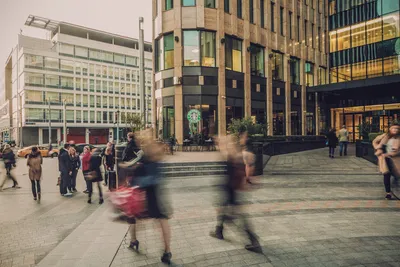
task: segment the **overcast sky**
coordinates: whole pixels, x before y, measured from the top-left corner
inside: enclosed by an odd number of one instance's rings
[[[3,70],[6,61],[12,49],[17,43],[17,37],[21,28],[24,35],[46,38],[46,31],[23,25],[30,14],[55,20],[67,22],[129,37],[138,38],[138,20],[139,16],[143,16],[145,21],[145,41],[151,41],[152,34],[151,19],[151,0],[0,0],[0,66]]]

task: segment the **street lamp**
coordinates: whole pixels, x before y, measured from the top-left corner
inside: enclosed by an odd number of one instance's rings
[[[116,135],[117,133],[116,139],[116,143],[118,146],[119,142],[119,117],[120,111],[118,106],[118,110],[116,112],[117,116],[116,117],[117,131]]]
[[[52,141],[51,125],[51,105],[50,98],[46,99],[46,100],[48,103],[48,108],[49,116],[48,120],[49,126],[48,125],[49,129],[49,147],[50,147],[52,142],[51,139]]]

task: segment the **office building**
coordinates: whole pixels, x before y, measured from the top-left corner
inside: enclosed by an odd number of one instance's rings
[[[78,143],[104,144],[110,139],[115,140],[117,136],[117,127],[121,129],[119,136],[125,135],[126,121],[130,114],[140,114],[139,63],[139,44],[137,39],[117,35],[64,22],[57,21],[30,15],[24,25],[40,28],[47,31],[49,38],[43,39],[26,36],[22,32],[18,37],[18,43],[7,60],[5,68],[4,90],[1,91],[1,108],[5,105],[9,107],[10,125],[2,126],[3,135],[7,131],[11,138],[24,145],[41,144],[49,144],[49,122],[51,122],[51,131],[52,143],[63,141],[63,127],[66,122],[67,141],[73,140]],[[151,43],[145,43],[145,76],[147,116],[151,118],[152,64],[152,50]]]
[[[268,135],[313,135],[317,134],[315,93],[308,93],[308,88],[320,84],[325,84],[328,71],[328,52],[326,43],[328,10],[327,1],[306,0],[153,0],[154,80],[155,97],[153,114],[159,137],[166,138],[175,135],[180,143],[185,139],[198,134],[209,136],[226,133],[231,119],[251,117],[254,122],[268,124]]]

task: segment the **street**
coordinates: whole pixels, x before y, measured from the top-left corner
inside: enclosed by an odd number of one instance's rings
[[[227,224],[224,230],[225,240],[218,240],[209,236],[216,223],[216,202],[220,193],[216,186],[221,182],[219,177],[200,177],[168,178],[168,189],[174,213],[170,221],[172,232],[172,263],[177,266],[350,266],[400,266],[400,201],[385,201],[382,177],[377,172],[377,167],[362,159],[351,156],[344,158],[328,159],[326,149],[317,150],[272,157],[259,180],[260,185],[253,190],[243,193],[243,207],[261,241],[264,254],[256,254],[243,249],[247,241],[236,224]],[[96,266],[163,266],[159,263],[163,246],[158,225],[155,221],[149,220],[138,221],[139,254],[127,248],[129,244],[128,225],[111,221],[112,213],[108,200],[104,205],[98,206],[96,192],[94,204],[87,204],[82,175],[78,177],[78,193],[71,198],[64,198],[59,195],[57,183],[57,159],[44,159],[43,196],[41,204],[34,202],[30,190],[30,184],[24,159],[19,159],[16,171],[22,189],[7,189],[0,193],[0,266]]]

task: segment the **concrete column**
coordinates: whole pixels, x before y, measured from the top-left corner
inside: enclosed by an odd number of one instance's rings
[[[182,77],[182,71],[183,41],[183,37],[181,27],[181,18],[182,12],[180,7],[177,7],[177,2],[179,1],[174,1],[175,25],[174,36],[179,38],[179,41],[174,41],[174,77]],[[184,135],[183,130],[184,122],[183,117],[184,119],[185,114],[183,114],[184,105],[183,100],[183,90],[182,85],[175,85],[175,95],[174,99],[175,103],[175,133],[178,143],[182,144],[184,139]]]
[[[57,128],[57,140],[60,141],[61,141],[61,129],[59,128]]]
[[[114,133],[113,128],[109,128],[109,141],[113,141],[114,139]]]
[[[85,131],[85,143],[89,143],[89,139],[91,139],[89,137],[90,133],[90,129],[88,128],[86,128]]]
[[[286,75],[285,80],[286,81],[285,86],[285,97],[286,103],[285,107],[286,135],[291,135],[291,93],[290,64],[290,56],[291,55],[287,54],[284,57],[284,61],[285,77]]]
[[[266,114],[267,118],[266,119],[268,130],[267,134],[270,136],[274,135],[273,134],[273,89],[272,68],[272,62],[269,57],[270,52],[272,51],[268,49],[266,54],[266,65],[265,63],[266,69],[267,84],[266,89],[266,101],[267,105]]]
[[[301,112],[300,117],[302,121],[301,125],[301,129],[302,135],[306,135],[306,99],[307,101],[306,94],[306,89],[305,70],[305,60],[303,59],[301,60],[300,61],[300,74],[301,94]]]
[[[39,145],[43,145],[43,128],[38,128],[38,143]]]
[[[218,135],[222,136],[226,135],[226,130],[227,126],[230,122],[226,120],[226,86],[225,55],[225,44],[221,44],[221,39],[225,38],[224,31],[225,27],[224,22],[224,12],[223,8],[219,8],[217,16],[217,26],[218,30],[216,36],[217,65],[219,68],[219,74],[218,72],[219,79],[218,84],[219,88],[218,97]]]
[[[320,107],[318,99],[318,94],[316,91],[315,96],[315,119],[316,131],[316,135],[319,135],[320,131],[319,119],[320,113]]]
[[[249,51],[250,45],[250,41],[249,37],[245,37],[245,39],[243,42],[244,47],[243,52],[243,61],[244,83],[244,117],[250,117],[251,115],[251,75],[250,64],[251,52]],[[249,27],[248,22],[245,22],[245,32],[249,32],[250,31]],[[246,34],[249,35],[249,33]],[[246,27],[247,24],[247,29]]]

